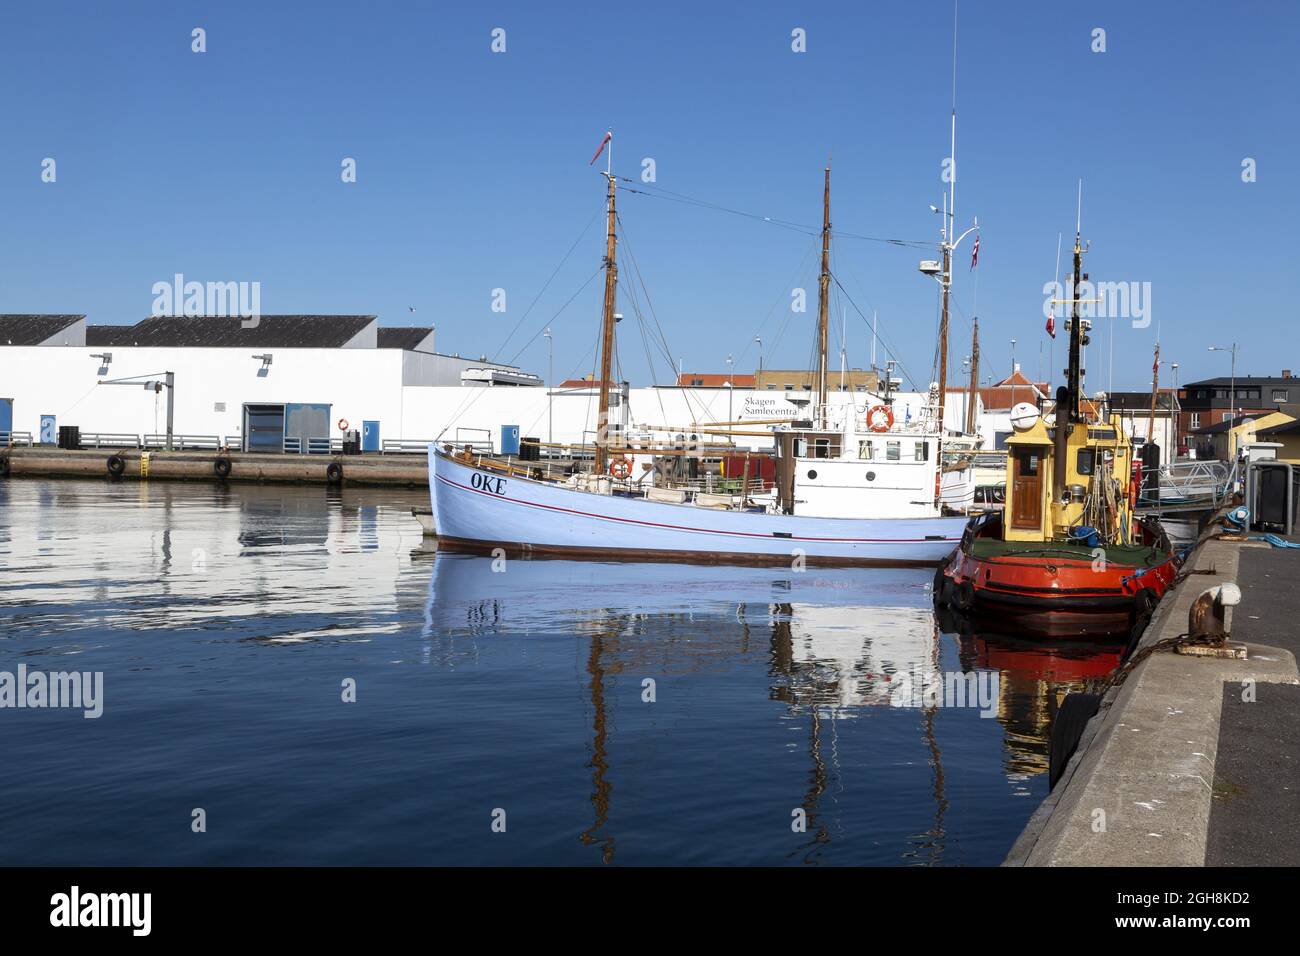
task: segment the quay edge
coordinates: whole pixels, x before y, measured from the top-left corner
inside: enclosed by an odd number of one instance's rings
[[[1160,649],[1136,665],[1125,681],[1106,690],[1097,713],[1088,723],[1057,785],[1037,809],[1005,859],[1003,866],[1202,866],[1220,861],[1208,857],[1216,793],[1236,786],[1215,773],[1221,757],[1246,746],[1239,734],[1225,735],[1226,700],[1241,693],[1242,681],[1253,680],[1262,698],[1268,685],[1300,685],[1295,656],[1291,649],[1251,643],[1251,636],[1280,633],[1256,626],[1263,594],[1253,597],[1245,587],[1241,606],[1228,610],[1227,627],[1231,641],[1246,643],[1247,659],[1194,656]],[[1209,587],[1239,580],[1242,554],[1265,548],[1262,558],[1275,570],[1284,570],[1295,555],[1261,543],[1203,538],[1183,567],[1192,571],[1174,586],[1157,607],[1134,652],[1186,633],[1191,604]],[[1257,864],[1278,861],[1262,858],[1275,851],[1261,834],[1284,821],[1259,819],[1258,804],[1246,804],[1233,812],[1251,814],[1234,829],[1252,832]],[[1269,763],[1254,770],[1284,791],[1288,786],[1286,764]],[[1295,595],[1286,614],[1300,617],[1300,595]],[[1253,782],[1258,790],[1269,790],[1266,780]]]
[[[0,448],[0,479],[24,477],[141,480],[185,480],[408,487],[414,489],[427,488],[428,476],[427,458],[423,455],[296,455],[238,452],[149,450],[147,475],[142,474],[142,452],[134,448],[108,448],[71,450],[48,447]],[[122,464],[120,475],[113,476],[109,462],[117,457]]]

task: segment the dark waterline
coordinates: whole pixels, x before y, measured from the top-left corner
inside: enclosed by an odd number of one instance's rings
[[[426,502],[416,493],[163,483],[9,481],[0,483],[0,671],[103,671],[104,715],[91,721],[75,710],[0,709],[0,743],[9,770],[0,793],[0,862],[7,864],[482,864],[997,864],[1046,792],[1046,737],[1056,696],[1114,665],[1117,649],[941,634],[930,606],[930,571],[789,570],[520,561],[433,554],[409,510]],[[908,674],[965,672],[997,674],[991,718],[970,706],[896,706]],[[206,811],[207,833],[191,832],[193,809]],[[347,679],[356,681],[356,703],[341,700]],[[491,830],[496,810],[505,810],[506,832]]]

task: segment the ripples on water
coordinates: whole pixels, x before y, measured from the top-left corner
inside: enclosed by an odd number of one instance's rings
[[[0,484],[0,669],[104,671],[106,701],[98,721],[60,710],[0,710],[0,740],[8,770],[0,798],[0,861],[9,864],[436,863],[997,864],[1046,790],[1046,733],[1057,696],[1115,665],[1116,650],[940,633],[931,610],[928,571],[734,568],[510,560],[499,573],[488,558],[433,554],[409,510],[425,501],[420,493],[235,486],[10,480]],[[996,718],[983,719],[975,708],[890,706],[902,676],[916,670],[997,672]],[[191,810],[207,811],[207,833],[191,833]],[[357,683],[357,703],[340,701],[346,678]],[[489,827],[496,808],[506,810],[506,833]],[[654,681],[654,703],[643,702],[646,679]],[[791,831],[800,810],[807,832]]]

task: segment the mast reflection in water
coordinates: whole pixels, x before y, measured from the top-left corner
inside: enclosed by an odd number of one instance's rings
[[[435,554],[425,545],[400,493],[269,488],[13,481],[0,484],[0,668],[102,670],[106,712],[97,722],[55,711],[29,711],[0,720],[0,743],[16,768],[0,801],[0,854],[12,863],[59,863],[996,864],[1046,791],[1047,735],[1055,702],[1066,690],[1113,667],[1119,652],[1085,647],[1043,649],[1005,639],[941,632],[930,605],[930,571],[775,569],[509,560]],[[981,677],[994,694],[984,718],[975,702],[903,692],[923,674]],[[208,833],[191,834],[190,812],[199,805],[208,811]],[[341,703],[340,682],[356,680],[357,703]],[[490,827],[496,810],[505,813],[505,833]]]

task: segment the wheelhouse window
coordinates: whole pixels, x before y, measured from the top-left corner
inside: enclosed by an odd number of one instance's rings
[[[874,460],[874,449],[872,440],[860,440],[858,453],[860,460]]]
[[[901,442],[897,441],[890,441],[886,442],[887,461],[901,461]]]
[[[928,443],[921,441],[915,443],[914,456],[914,460],[920,462],[928,461]]]
[[[1081,448],[1077,454],[1077,471],[1079,475],[1093,475],[1095,468],[1095,450],[1090,448]]]

